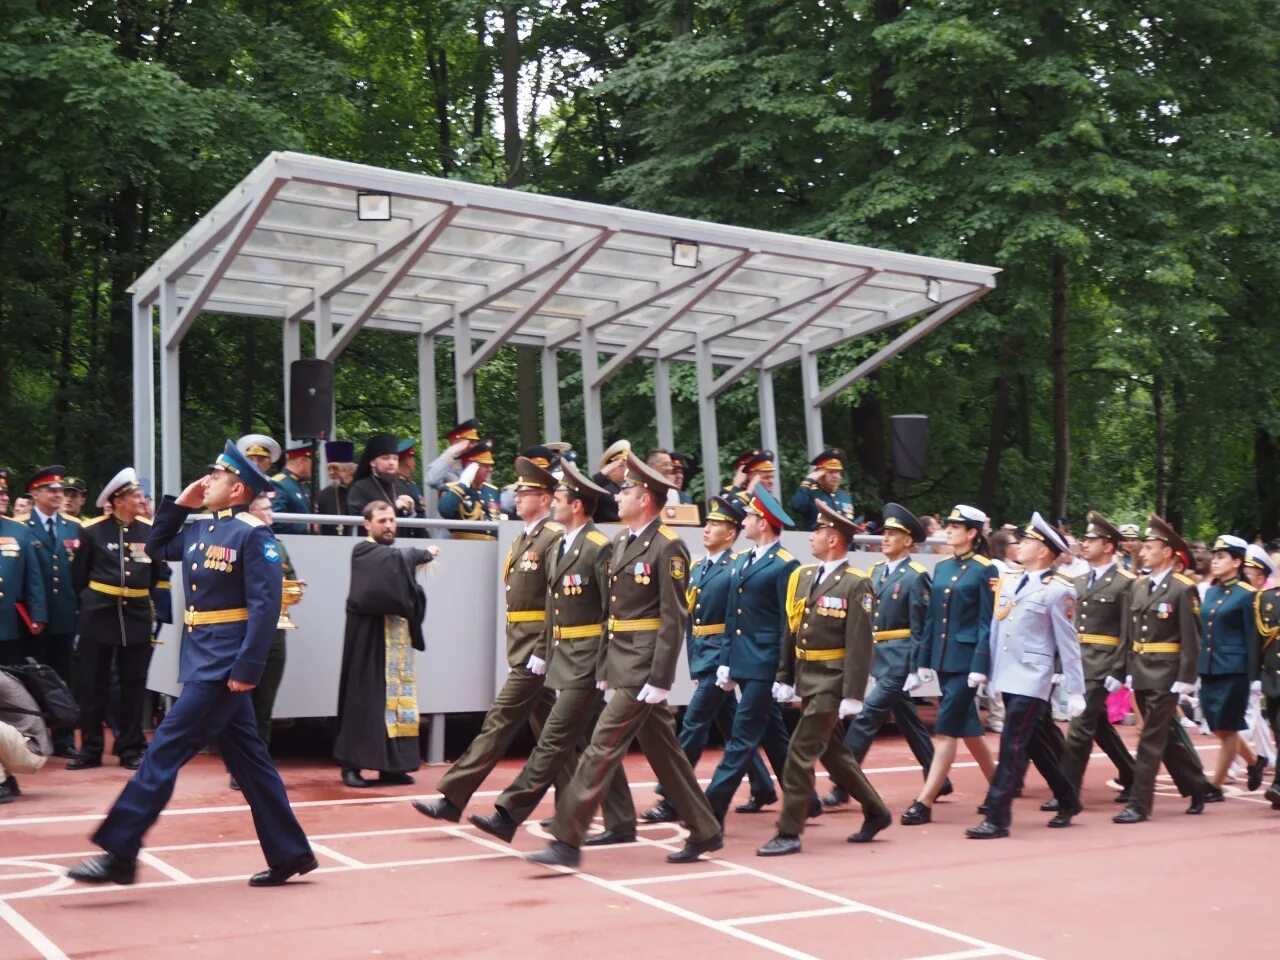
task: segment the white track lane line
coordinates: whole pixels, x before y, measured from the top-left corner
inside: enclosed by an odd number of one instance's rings
[[[60,949],[37,927],[20,914],[17,910],[4,900],[0,900],[0,917],[37,951],[43,960],[71,960],[68,956]]]
[[[974,960],[978,958],[1004,955],[1001,951],[996,951],[984,949],[975,949],[975,950],[952,952],[941,954],[933,954],[909,958],[909,960]]]
[[[189,883],[193,880],[191,876],[157,857],[153,851],[145,850],[139,853],[138,861],[148,865],[172,880],[181,883]]]
[[[712,870],[665,875],[659,875],[614,881],[625,886],[645,885],[698,880],[717,877],[735,875],[736,871],[725,869],[714,869]]]
[[[835,916],[861,912],[865,909],[860,906],[835,906],[829,907],[762,915],[739,917],[727,919],[722,922],[731,926],[740,926],[764,923],[778,922],[827,916]]]
[[[343,854],[317,842],[313,839],[308,840],[313,851],[319,853],[348,867],[363,867],[369,865],[361,861]]]

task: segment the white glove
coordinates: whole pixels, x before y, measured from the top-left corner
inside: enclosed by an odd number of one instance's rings
[[[1125,684],[1117,678],[1108,675],[1104,680],[1104,687],[1108,693],[1113,693],[1123,688]]]
[[[596,682],[596,688],[599,692],[605,693],[609,691],[609,687],[606,680],[600,680]]]
[[[1133,689],[1133,679],[1132,675],[1126,675],[1124,682],[1124,686]]]
[[[670,692],[669,690],[658,688],[647,683],[640,689],[636,699],[640,702],[652,705],[660,704],[666,700]]]
[[[1053,673],[1051,681],[1051,685],[1056,687],[1061,685],[1064,680],[1064,675],[1061,673]]]
[[[987,676],[984,674],[976,672],[970,672],[967,679],[967,683],[970,688],[977,688],[979,685],[987,680]]]
[[[928,684],[933,682],[938,678],[935,670],[925,667],[920,667],[916,672],[916,676],[921,684]]]
[[[838,710],[838,715],[839,719],[845,719],[859,714],[863,708],[863,701],[855,699],[846,698],[841,700]]]
[[[728,665],[722,665],[717,667],[716,676],[716,685],[721,689],[727,692],[733,691],[736,687],[736,683],[730,678],[730,669]]]
[[[775,700],[780,703],[788,703],[795,699],[795,688],[787,684],[775,682],[772,687],[772,695]]]
[[[1082,715],[1085,710],[1086,704],[1084,696],[1080,694],[1069,694],[1067,702],[1067,713],[1068,717],[1073,719]]]
[[[1169,690],[1180,697],[1189,697],[1194,694],[1196,688],[1194,683],[1175,682]]]
[[[1260,680],[1255,680],[1250,682],[1250,694],[1261,694],[1262,690],[1262,685]]]
[[[532,654],[527,662],[526,667],[532,674],[540,676],[545,675],[547,670],[547,666],[546,661]]]
[[[920,678],[916,673],[912,673],[907,676],[902,689],[906,692],[909,693],[917,687],[923,685]]]
[[[606,689],[603,693],[603,699],[604,703],[608,704],[611,700],[615,694],[615,691],[611,689]]]

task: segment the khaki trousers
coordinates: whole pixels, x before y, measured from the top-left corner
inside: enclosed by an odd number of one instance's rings
[[[27,740],[17,728],[7,723],[0,722],[0,783],[15,773],[28,774],[38,772],[43,766],[48,758],[34,753],[30,748]]]

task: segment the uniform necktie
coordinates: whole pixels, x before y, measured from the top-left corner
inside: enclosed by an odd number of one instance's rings
[[[1088,588],[1092,589],[1096,582],[1097,578],[1097,574],[1096,570],[1091,571],[1088,582]]]
[[[1149,578],[1148,587],[1148,591],[1149,595],[1155,594],[1154,593],[1157,585],[1155,580]]]
[[[562,538],[559,549],[558,558],[563,559],[567,552],[568,545],[568,541]]]
[[[54,520],[51,516],[46,521],[47,530],[51,540],[56,541],[56,534]]]
[[[1029,574],[1024,573],[1019,582],[1015,591],[1016,596],[1026,586],[1029,581]]]
[[[755,558],[755,552],[753,551],[749,552],[743,565],[741,572],[743,575],[748,571]]]
[[[710,556],[707,556],[704,561],[701,574],[704,578],[712,567],[712,562]]]

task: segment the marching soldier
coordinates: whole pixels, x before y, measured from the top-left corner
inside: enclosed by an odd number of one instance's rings
[[[593,519],[596,523],[619,523],[618,505],[615,497],[620,491],[626,468],[627,458],[631,451],[630,442],[625,439],[617,441],[604,451],[599,461],[599,471],[591,477],[593,483],[605,490],[608,495],[599,499]]]
[[[44,584],[49,614],[47,623],[39,633],[33,628],[24,633],[24,654],[52,667],[65,682],[72,683],[72,652],[77,614],[77,595],[71,577],[71,564],[79,545],[80,521],[61,512],[63,501],[62,482],[66,470],[61,464],[42,467],[30,479],[27,486],[33,502],[32,512],[14,518],[26,524],[34,558]],[[56,757],[74,757],[74,729],[56,728],[51,731]]]
[[[313,473],[312,449],[309,443],[295,443],[286,448],[285,455],[286,461],[283,470],[270,476],[275,492],[272,504],[272,512],[306,514],[311,513],[310,494],[310,484]],[[307,524],[301,522],[277,523],[274,534],[304,534],[308,532]]]
[[[556,475],[560,472],[559,456],[550,447],[543,445],[535,445],[521,451],[519,456],[529,460],[542,469]],[[501,515],[506,518],[515,519],[515,493],[516,485],[512,483],[499,489],[499,504]]]
[[[540,735],[554,699],[546,687],[547,655],[546,607],[552,567],[565,529],[550,518],[551,495],[557,483],[552,475],[525,458],[517,458],[517,510],[525,528],[513,541],[504,566],[506,606],[506,635],[509,672],[506,680],[485,717],[480,733],[436,785],[443,797],[429,802],[414,801],[413,806],[426,816],[457,823],[469,800],[498,762],[526,721],[531,721],[535,733]]]
[[[875,685],[867,696],[862,710],[849,722],[844,741],[860,765],[890,713],[926,776],[935,754],[931,738],[903,684],[912,672],[916,649],[922,641],[933,581],[926,567],[910,559],[911,546],[927,539],[922,523],[908,510],[895,502],[884,505],[881,551],[887,559],[872,566],[870,578],[876,597],[873,625],[874,651],[872,669]],[[835,785],[822,802],[829,807],[848,801],[846,793]],[[948,779],[938,795],[945,796],[954,791]]]
[[[1125,674],[1126,636],[1134,575],[1117,562],[1116,553],[1123,540],[1123,534],[1097,511],[1089,511],[1087,530],[1081,539],[1082,556],[1090,565],[1090,572],[1074,579],[1077,600],[1074,624],[1080,646],[1085,682],[1085,706],[1083,712],[1070,722],[1061,759],[1063,772],[1079,793],[1092,747],[1095,741],[1116,766],[1118,782],[1123,786],[1116,802],[1129,803],[1134,773],[1134,761],[1123,741],[1108,718],[1106,704],[1109,693],[1122,687]],[[1046,812],[1058,809],[1055,799],[1041,806]]]
[[[565,459],[563,476],[552,500],[555,519],[565,530],[548,568],[550,594],[546,606],[548,632],[546,686],[557,694],[532,754],[512,784],[495,800],[495,814],[468,818],[478,828],[509,843],[562,771],[571,772],[579,742],[589,733],[602,707],[601,693],[596,689],[596,672],[609,604],[609,563],[612,552],[611,543],[590,521],[596,498],[606,494]],[[604,804],[605,830],[582,840],[588,846],[636,842],[636,812],[621,766],[612,777]]]
[[[814,787],[814,767],[820,758],[837,785],[861,804],[865,818],[861,829],[847,838],[850,843],[867,843],[892,823],[891,814],[841,737],[838,721],[861,713],[872,660],[872,610],[876,599],[869,578],[846,562],[856,528],[850,519],[824,502],[818,502],[818,524],[808,537],[817,563],[799,567],[790,574],[787,590],[787,625],[772,693],[777,702],[789,702],[799,696],[803,701],[803,712],[791,738],[782,780],[783,802],[775,837],[757,850],[758,856],[778,856],[801,852],[801,837]]]
[[[667,479],[629,454],[618,500],[620,519],[628,526],[615,537],[610,565],[610,617],[597,688],[614,691],[600,716],[591,741],[557,807],[550,846],[526,859],[543,865],[575,867],[593,815],[632,741],[637,738],[648,760],[691,832],[683,849],[665,858],[672,863],[689,863],[724,846],[721,832],[677,739],[673,719],[666,707],[688,618],[685,593],[690,555],[677,534],[659,521],[670,487]]]
[[[501,520],[500,493],[497,487],[488,481],[494,466],[491,439],[473,443],[459,454],[459,462],[463,465],[460,480],[445,483],[439,492],[438,511],[442,519],[469,520]],[[453,540],[497,540],[497,534],[482,530],[459,529],[450,531]]]
[[[1060,662],[1068,700],[1068,716],[1077,717],[1085,710],[1084,679],[1079,645],[1073,623],[1076,601],[1073,581],[1053,571],[1056,559],[1069,551],[1065,540],[1036,512],[1018,544],[1018,559],[1024,571],[1020,577],[1001,579],[988,639],[991,687],[1001,692],[1005,708],[1005,725],[1000,737],[999,762],[981,809],[985,820],[965,833],[971,840],[1008,837],[1012,802],[1021,789],[1028,763],[1034,761],[1058,800],[1057,813],[1047,824],[1055,829],[1069,826],[1081,809],[1077,789],[1064,774],[1048,742],[1037,734],[1053,688],[1055,654]]]
[[[67,765],[69,771],[102,766],[103,736],[114,668],[120,684],[119,732],[112,749],[123,768],[137,770],[147,747],[142,725],[147,672],[151,657],[154,613],[151,592],[170,576],[167,564],[152,561],[145,548],[153,523],[138,513],[144,495],[133,467],[126,467],[105,486],[95,502],[100,510],[110,505],[110,514],[87,521],[81,526],[81,542],[72,565],[72,581],[79,594],[78,645],[76,656],[76,697],[81,709],[81,750]]]
[[[0,665],[14,665],[23,661],[21,643],[24,628],[42,630],[49,620],[45,586],[30,540],[27,526],[13,518],[0,516]]]
[[[1181,791],[1192,798],[1187,814],[1201,814],[1209,787],[1198,760],[1185,742],[1171,735],[1179,697],[1194,692],[1201,633],[1199,594],[1193,579],[1175,571],[1175,558],[1179,553],[1188,565],[1191,551],[1180,535],[1160,516],[1150,515],[1140,561],[1149,573],[1131,585],[1128,666],[1143,724],[1136,756],[1130,804],[1112,820],[1123,825],[1146,821],[1153,812],[1155,778],[1162,760]]]
[[[1259,637],[1259,678],[1251,684],[1251,694],[1265,696],[1266,712],[1277,742],[1280,745],[1280,638],[1280,586],[1264,590],[1265,580],[1276,572],[1271,559],[1261,547],[1250,544],[1246,556],[1246,569],[1253,571],[1255,586],[1259,588],[1254,595],[1254,610]],[[1275,778],[1264,794],[1274,810],[1280,810],[1280,767],[1276,767]]]
[[[791,510],[798,520],[798,529],[814,530],[818,522],[817,503],[824,503],[849,519],[854,520],[854,506],[851,494],[840,488],[847,455],[840,448],[831,448],[823,451],[811,461],[812,469],[799,486],[791,501]]]

